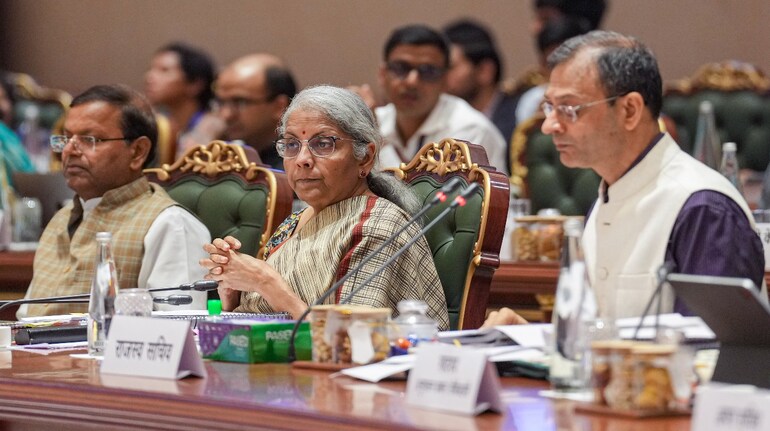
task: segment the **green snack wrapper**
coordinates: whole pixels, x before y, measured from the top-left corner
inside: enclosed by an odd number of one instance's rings
[[[213,322],[203,321],[198,324],[201,353],[204,358],[218,361],[248,363],[280,363],[288,361],[289,340],[295,321],[268,321],[264,322],[234,321]],[[312,347],[309,322],[302,322],[295,338],[296,360],[310,360]]]

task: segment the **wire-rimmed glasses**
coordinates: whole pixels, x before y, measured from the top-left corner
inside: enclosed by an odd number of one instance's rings
[[[303,140],[295,138],[281,138],[275,141],[276,148],[278,153],[282,158],[287,159],[297,157],[301,151],[302,143],[306,143],[309,150],[313,156],[324,158],[332,155],[335,149],[335,144],[337,141],[348,140],[355,141],[354,139],[337,137],[338,136],[316,136],[309,139]]]
[[[80,151],[87,149],[94,153],[97,143],[112,141],[132,141],[133,139],[125,137],[115,138],[98,138],[93,136],[83,135],[84,136],[78,135],[69,136],[63,135],[51,135],[49,141],[52,151],[56,153],[61,153],[66,145],[71,142],[73,144],[74,148]]]
[[[555,105],[548,101],[544,101],[541,106],[544,113],[547,116],[554,112],[568,119],[573,123],[577,121],[579,112],[580,110],[602,103],[612,101],[622,96],[613,96],[607,98],[577,105]]]

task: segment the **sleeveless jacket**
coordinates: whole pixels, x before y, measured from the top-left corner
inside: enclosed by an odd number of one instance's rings
[[[116,265],[119,288],[136,288],[144,251],[144,237],[157,216],[165,209],[176,204],[160,186],[148,182],[144,176],[132,182],[105,193],[101,201],[81,223],[83,209],[77,195],[70,205],[57,212],[44,231],[34,260],[33,278],[27,293],[27,298],[81,294],[90,292],[96,253],[95,233],[103,231],[112,232],[112,252]],[[28,306],[27,315],[31,316],[87,312],[87,306],[79,304],[37,304]]]

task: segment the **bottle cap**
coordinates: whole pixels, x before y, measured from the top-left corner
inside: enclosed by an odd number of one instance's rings
[[[725,142],[722,147],[723,151],[730,151],[734,152],[737,151],[737,147],[735,142]]]
[[[571,217],[564,220],[563,228],[566,235],[571,236],[580,236],[584,227],[582,218],[578,217]]]
[[[207,304],[208,314],[211,315],[220,315],[222,311],[222,305],[221,300],[217,299],[210,299],[212,300],[208,300]]]
[[[102,240],[111,240],[111,232],[97,232],[96,237],[96,239],[97,241]]]
[[[400,301],[397,305],[398,310],[401,315],[406,313],[415,311],[424,314],[428,311],[428,306],[426,302],[421,300],[405,299]]]
[[[700,103],[699,108],[700,112],[706,114],[713,112],[713,105],[710,101],[706,100],[705,100]]]

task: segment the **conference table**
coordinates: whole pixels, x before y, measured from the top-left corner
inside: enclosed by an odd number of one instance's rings
[[[502,307],[511,307],[520,311],[533,311],[531,318],[535,320],[550,321],[550,313],[559,271],[559,262],[516,262],[502,261],[494,274],[490,288],[488,307],[494,309]],[[18,252],[0,251],[0,300],[11,300],[23,297],[32,278],[32,265],[34,257],[34,252]],[[6,313],[0,312],[0,320],[13,318],[15,308]],[[770,272],[765,272],[765,279],[770,286]]]
[[[267,430],[410,430],[423,429],[446,430],[507,430],[530,431],[567,430],[650,430],[667,431],[690,430],[690,418],[686,416],[638,419],[581,412],[574,402],[541,397],[538,392],[547,386],[547,382],[521,378],[502,378],[501,396],[505,405],[503,413],[486,412],[474,417],[421,409],[405,404],[405,380],[387,381],[375,384],[344,377],[332,377],[332,372],[292,367],[288,364],[246,364],[204,361],[208,378],[189,377],[181,380],[152,379],[100,374],[98,361],[72,357],[69,351],[43,355],[19,351],[0,351],[0,430],[55,429],[59,431],[91,429],[108,430],[134,429],[151,430],[225,430],[244,429]]]

